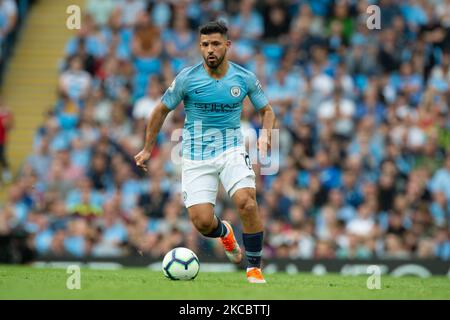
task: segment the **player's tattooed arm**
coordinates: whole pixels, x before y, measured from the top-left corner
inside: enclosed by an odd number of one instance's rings
[[[270,149],[271,143],[272,130],[275,128],[276,120],[275,115],[272,108],[270,104],[268,104],[259,110],[262,120],[262,131],[258,140],[258,148],[262,156],[266,156],[268,150]]]
[[[144,146],[142,150],[134,157],[136,165],[145,171],[147,171],[146,163],[150,158],[151,152],[155,143],[158,134],[168,114],[171,110],[164,105],[163,103],[159,103],[155,108],[150,116],[147,124],[145,140]]]

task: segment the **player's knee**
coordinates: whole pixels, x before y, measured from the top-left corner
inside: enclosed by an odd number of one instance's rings
[[[252,214],[256,211],[257,205],[255,199],[249,196],[245,197],[243,197],[238,203],[238,209],[241,214]]]
[[[197,230],[201,233],[203,234],[207,234],[211,232],[213,228],[213,225],[214,219],[210,219],[205,217],[199,216],[195,216],[191,218],[192,222]]]

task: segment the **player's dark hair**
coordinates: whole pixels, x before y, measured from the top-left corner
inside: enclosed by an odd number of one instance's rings
[[[199,33],[204,35],[215,34],[213,33],[218,33],[226,37],[228,36],[228,28],[225,23],[226,22],[220,21],[211,21],[199,27]]]

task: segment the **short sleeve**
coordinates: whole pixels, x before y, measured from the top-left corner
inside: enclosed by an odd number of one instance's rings
[[[185,73],[183,69],[177,76],[161,98],[161,102],[168,108],[173,111],[181,102],[184,99]]]
[[[248,91],[248,95],[252,103],[257,110],[261,109],[269,103],[268,99],[267,98],[262,89],[260,82],[253,73],[250,73],[250,74],[247,79]]]

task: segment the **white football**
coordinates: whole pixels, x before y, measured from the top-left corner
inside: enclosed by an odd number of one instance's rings
[[[194,252],[189,249],[181,247],[173,249],[166,254],[163,260],[162,264],[162,268],[164,275],[168,278],[172,280],[191,280],[195,279],[199,272],[200,266],[198,258]]]

